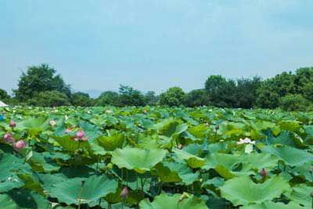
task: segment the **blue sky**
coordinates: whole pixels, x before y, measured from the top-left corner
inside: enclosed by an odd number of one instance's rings
[[[55,0],[51,1],[35,0],[0,0],[0,88],[8,90],[16,88],[18,77],[28,66],[46,63],[54,67],[75,90],[92,91],[116,90],[120,84],[130,85],[143,91],[153,90],[161,92],[172,86],[180,86],[186,91],[203,87],[206,78],[212,74],[220,74],[228,78],[250,77],[256,75],[266,78],[275,74],[305,66],[313,66],[313,0],[307,0]]]

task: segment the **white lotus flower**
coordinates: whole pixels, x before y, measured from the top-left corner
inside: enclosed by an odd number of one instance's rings
[[[252,140],[248,138],[243,138],[245,139],[240,139],[237,143],[238,145],[245,144],[253,144],[254,146],[255,142],[256,141],[252,141]]]
[[[55,126],[57,124],[55,120],[52,120],[48,123],[52,126]]]

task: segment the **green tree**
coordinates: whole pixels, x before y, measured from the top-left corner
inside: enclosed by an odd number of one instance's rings
[[[52,68],[47,65],[43,64],[42,65],[29,67],[26,73],[23,73],[19,81],[18,85],[18,89],[14,91],[17,98],[21,101],[25,101],[31,98],[41,92],[50,91],[58,91],[63,93],[69,97],[71,93],[69,85],[66,85],[64,81],[60,75],[55,75],[56,71]]]
[[[155,92],[153,91],[149,91],[144,95],[145,99],[147,105],[156,105],[158,103],[159,99],[159,97],[155,95]]]
[[[280,98],[285,96],[289,94],[297,94],[297,86],[295,83],[295,75],[294,75],[290,72],[284,72],[282,73],[277,75],[273,78],[268,79],[263,82],[260,86],[257,91],[257,99],[256,103],[258,107],[265,108],[275,108],[279,107],[279,102]]]
[[[295,83],[297,90],[297,94],[300,94],[304,96],[304,97],[312,102],[313,102],[313,67],[307,67],[305,68],[301,68],[296,71],[295,78]]]
[[[236,98],[235,102],[234,107],[239,108],[251,108],[255,106],[256,104],[257,94],[257,90],[260,86],[261,84],[261,80],[259,77],[255,77],[251,79],[238,79],[236,83],[237,83],[235,91],[235,98]]]
[[[184,100],[185,94],[183,90],[179,87],[171,87],[165,92],[160,95],[160,104],[162,105],[175,106],[179,106],[184,104]]]
[[[205,85],[205,89],[207,92],[209,96],[211,105],[219,107],[235,107],[236,101],[235,92],[236,94],[236,85],[235,81],[231,80],[228,80],[219,75],[212,75],[206,80]]]
[[[118,102],[118,106],[143,106],[146,104],[144,95],[138,90],[133,89],[132,87],[121,85],[119,89],[119,95]]]
[[[198,90],[194,90],[190,91],[187,95],[186,93],[184,101],[185,106],[192,107],[207,105],[211,104],[210,103],[209,96],[207,92],[203,89],[196,89]]]
[[[303,92],[303,96],[310,101],[313,102],[313,82],[309,82],[311,83],[308,83],[304,85],[302,90]]]
[[[72,105],[77,106],[83,106],[88,107],[86,106],[91,106],[93,105],[93,101],[90,97],[89,94],[81,92],[75,92],[77,93],[73,93],[71,97],[71,101]]]
[[[30,105],[46,107],[66,106],[70,105],[70,101],[66,94],[62,93],[58,91],[44,91],[46,92],[41,92],[35,95],[32,99],[28,100],[28,102]]]
[[[119,94],[117,92],[111,91],[106,91],[102,93],[96,100],[96,105],[101,106],[111,105],[114,106],[118,105]]]
[[[221,87],[227,84],[227,80],[223,77],[220,75],[211,75],[206,81],[205,83],[205,87],[206,91],[210,94],[215,94],[219,91]]]

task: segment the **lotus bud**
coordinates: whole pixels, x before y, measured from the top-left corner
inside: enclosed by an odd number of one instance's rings
[[[9,124],[10,127],[12,128],[16,127],[16,125],[15,121],[11,120]]]
[[[24,140],[20,140],[18,141],[14,144],[14,148],[18,149],[18,150],[22,149],[26,147],[26,142]]]
[[[4,138],[4,140],[8,143],[13,143],[14,141],[14,140],[11,134],[10,133],[6,133],[3,138]]]
[[[264,179],[267,175],[267,172],[263,167],[259,173]]]
[[[128,187],[125,186],[121,192],[120,195],[123,199],[127,199],[129,192]]]

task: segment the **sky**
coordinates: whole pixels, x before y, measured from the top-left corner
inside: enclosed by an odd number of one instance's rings
[[[0,0],[0,88],[10,91],[16,88],[19,76],[26,71],[27,67],[44,63],[54,68],[75,91],[98,92],[109,90],[117,90],[120,84],[128,85],[143,91],[153,90],[159,93],[173,86],[180,86],[186,91],[202,88],[207,77],[213,74],[220,74],[231,79],[256,76],[267,78],[284,71],[291,71],[300,67],[313,66],[313,0],[307,0],[55,0],[51,1],[35,0]]]

